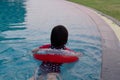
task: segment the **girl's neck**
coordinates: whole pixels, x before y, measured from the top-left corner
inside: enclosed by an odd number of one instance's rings
[[[63,44],[62,46],[58,46],[56,47],[51,45],[51,49],[65,49],[65,46]]]

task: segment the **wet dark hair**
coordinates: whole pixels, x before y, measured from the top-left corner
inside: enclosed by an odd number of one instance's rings
[[[57,49],[60,49],[65,47],[63,46],[67,43],[68,37],[68,32],[66,28],[62,25],[58,25],[56,26],[52,29],[51,36],[51,46],[52,46]]]

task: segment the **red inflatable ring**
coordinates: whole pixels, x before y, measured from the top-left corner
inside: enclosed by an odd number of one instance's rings
[[[40,53],[34,53],[33,55],[35,59],[42,61],[48,62],[61,63],[70,63],[75,62],[79,59],[78,58],[75,54],[74,56],[75,53],[71,55],[72,54],[68,55],[70,54],[65,55],[67,54],[63,54],[51,53],[52,52],[44,54]],[[72,53],[73,53],[73,52],[72,51]]]

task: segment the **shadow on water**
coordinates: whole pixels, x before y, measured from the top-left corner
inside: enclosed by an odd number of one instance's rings
[[[23,30],[27,28],[25,27],[23,27],[23,23],[25,22],[25,17],[26,11],[25,7],[24,0],[0,0],[0,32],[2,32],[14,30]]]

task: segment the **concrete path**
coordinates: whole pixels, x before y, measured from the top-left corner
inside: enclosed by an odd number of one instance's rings
[[[87,32],[93,35],[100,35],[102,39],[103,52],[102,61],[102,65],[101,80],[120,80],[120,45],[118,40],[112,29],[109,26],[96,12],[86,7],[79,5],[63,0],[40,0],[41,3],[39,3],[35,2],[35,0],[29,0],[29,2],[27,4],[34,3],[35,6],[39,5],[40,6],[35,8],[37,9],[30,10],[29,9],[32,9],[32,5],[28,7],[28,10],[34,12],[32,13],[37,15],[33,17],[32,16],[34,15],[30,14],[27,15],[31,16],[28,20],[34,19],[32,20],[35,20],[31,22],[27,21],[32,24],[33,23],[35,23],[37,24],[32,26],[40,25],[36,23],[38,23],[39,23],[38,18],[41,18],[42,20],[40,24],[44,24],[40,27],[45,26],[50,26],[46,23],[45,25],[45,22],[47,22],[51,23],[51,25],[63,24],[69,26],[73,25],[88,26],[92,28],[93,30],[97,28],[97,32],[92,34],[92,32],[86,31]],[[41,14],[37,14],[37,11],[41,11]],[[31,28],[33,27],[28,27]],[[34,1],[32,2],[30,1]],[[34,11],[32,10],[36,10]],[[31,12],[27,12],[29,13]],[[40,9],[41,8],[43,9]],[[47,17],[44,17],[45,16]],[[75,23],[72,23],[73,22]]]

